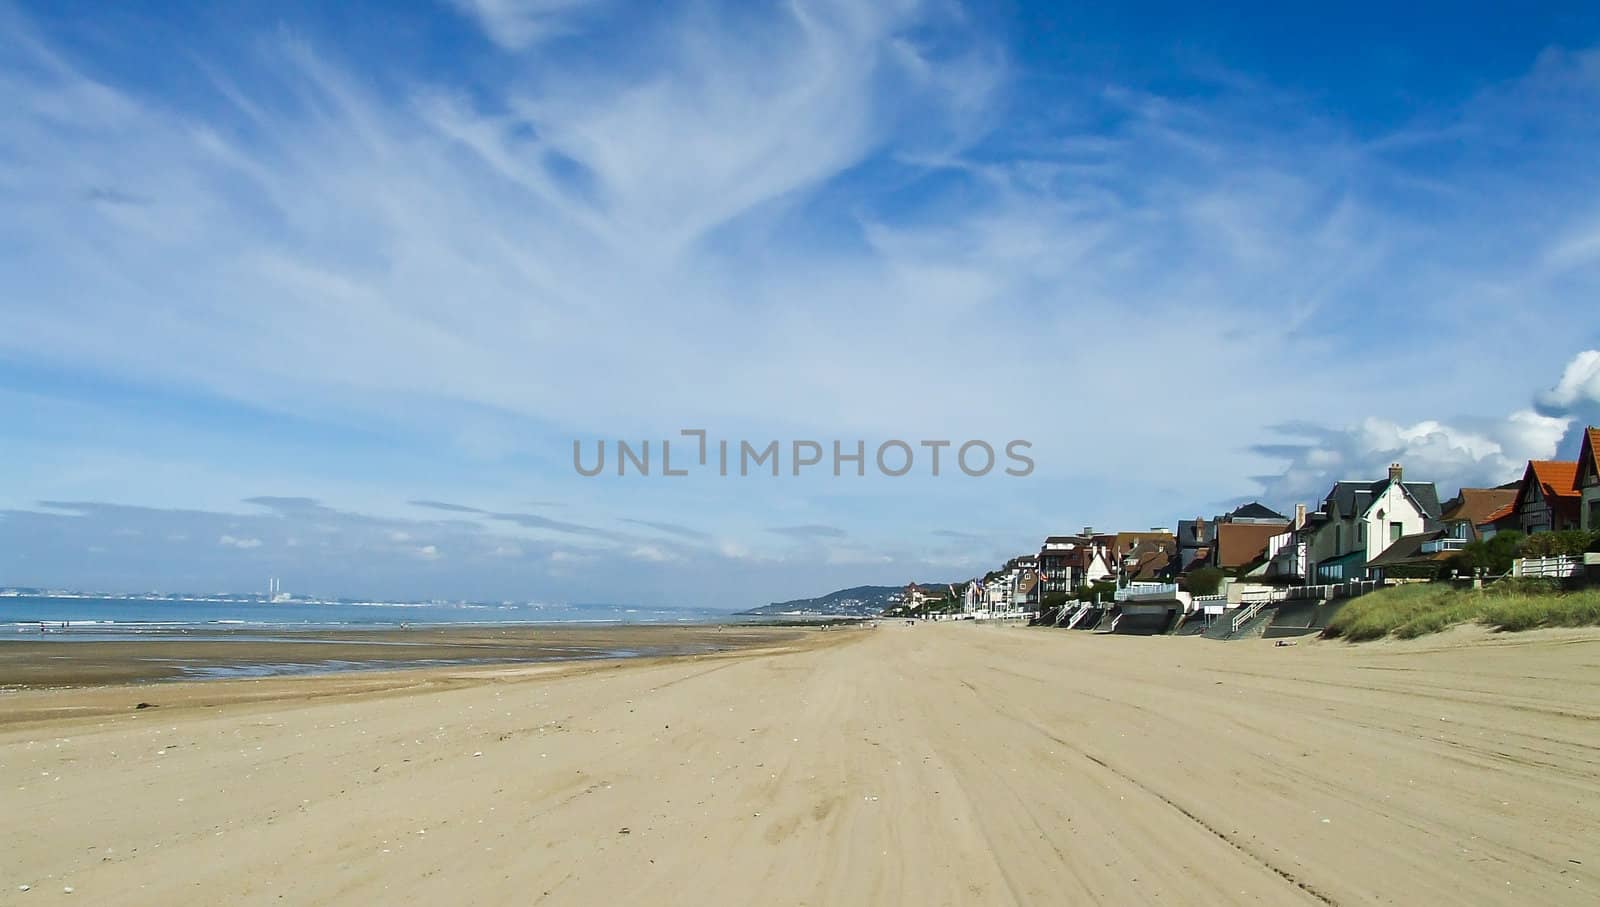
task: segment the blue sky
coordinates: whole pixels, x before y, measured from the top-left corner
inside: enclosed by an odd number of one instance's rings
[[[934,2],[644,5],[578,0],[450,0],[431,4],[0,5],[0,388],[0,582],[128,589],[249,589],[278,574],[290,590],[329,594],[747,605],[855,584],[969,577],[1061,530],[1164,526],[1253,497],[1286,507],[1398,459],[1442,490],[1512,479],[1525,458],[1570,454],[1575,426],[1600,419],[1600,91],[1600,12],[1590,4],[1532,5],[1511,15],[1459,4],[1288,12],[1268,3],[1222,15],[1183,4],[1087,5]],[[573,439],[660,439],[689,427],[732,439],[1032,441],[1032,476],[579,478],[570,466]]]

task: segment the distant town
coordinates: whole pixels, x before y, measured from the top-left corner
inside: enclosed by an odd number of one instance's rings
[[[1219,516],[1178,519],[1174,528],[1100,532],[1093,527],[1045,538],[1039,546],[966,583],[911,583],[882,598],[884,615],[944,619],[1024,618],[1051,626],[1139,633],[1205,632],[1227,617],[1222,635],[1294,635],[1322,630],[1333,610],[1324,604],[1364,594],[1387,584],[1478,579],[1508,574],[1565,581],[1600,567],[1600,428],[1587,428],[1577,461],[1528,460],[1521,479],[1495,487],[1463,487],[1445,501],[1431,479],[1407,475],[1402,463],[1391,463],[1385,475],[1337,481],[1316,504],[1298,504],[1289,515],[1252,501]]]

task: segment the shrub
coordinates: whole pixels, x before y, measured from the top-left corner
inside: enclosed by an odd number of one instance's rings
[[[1415,579],[1432,580],[1438,578],[1442,565],[1436,561],[1431,563],[1399,564],[1385,568],[1385,576],[1390,579]]]
[[[1116,582],[1101,580],[1088,586],[1080,587],[1073,596],[1080,601],[1109,600],[1117,588]]]
[[[1503,574],[1509,571],[1525,538],[1523,534],[1514,530],[1500,532],[1488,540],[1477,540],[1469,543],[1450,560],[1449,566],[1458,573],[1469,575],[1479,569],[1487,570],[1491,574]]]
[[[1571,556],[1583,553],[1592,541],[1590,533],[1582,530],[1566,530],[1557,532],[1541,532],[1527,537],[1519,547],[1519,556],[1524,557],[1548,557]]]
[[[1217,593],[1225,576],[1224,571],[1215,567],[1203,567],[1192,572],[1184,577],[1181,582],[1183,589],[1193,595],[1213,595]]]

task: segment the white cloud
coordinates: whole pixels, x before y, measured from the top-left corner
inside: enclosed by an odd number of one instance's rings
[[[415,549],[416,556],[424,560],[437,560],[442,556],[438,548],[434,545],[429,544]]]
[[[534,44],[567,31],[570,26],[568,20],[575,13],[595,5],[594,0],[451,0],[456,7],[473,18],[495,43],[508,50],[524,50]]]
[[[826,563],[840,565],[860,565],[873,564],[882,565],[892,563],[894,559],[888,555],[855,547],[834,547],[827,550]]]
[[[1435,482],[1443,499],[1452,496],[1458,488],[1494,486],[1519,479],[1529,459],[1549,459],[1574,453],[1563,449],[1574,428],[1581,428],[1581,421],[1558,413],[1579,411],[1583,405],[1600,400],[1600,352],[1586,350],[1573,357],[1554,389],[1536,395],[1543,413],[1528,409],[1518,410],[1499,420],[1465,419],[1452,421],[1426,420],[1406,425],[1373,416],[1347,429],[1289,425],[1286,432],[1309,440],[1305,445],[1266,446],[1266,453],[1286,457],[1290,463],[1281,474],[1261,478],[1264,495],[1280,505],[1319,500],[1335,480],[1383,477],[1388,463],[1401,462],[1411,480]]]
[[[585,430],[660,422],[689,405],[728,419],[767,421],[776,410],[756,381],[798,404],[817,388],[784,340],[758,329],[751,316],[783,318],[793,290],[810,289],[827,261],[773,262],[783,285],[751,283],[741,255],[706,247],[710,235],[747,219],[759,235],[782,210],[893,140],[900,145],[968,113],[972,103],[885,55],[916,16],[888,5],[869,12],[811,17],[792,11],[764,18],[759,32],[670,17],[657,34],[659,66],[609,69],[603,78],[552,66],[540,79],[498,87],[482,105],[443,87],[419,86],[398,106],[304,43],[271,44],[252,89],[241,87],[250,59],[237,60],[240,84],[218,82],[237,109],[217,122],[103,85],[67,65],[14,76],[25,95],[102,95],[124,115],[111,116],[65,106],[9,120],[4,136],[30,180],[0,190],[57,270],[12,288],[20,303],[0,348],[72,350],[140,380],[183,383],[229,398],[305,414],[368,407],[375,395],[441,400],[455,422],[462,404],[545,418]],[[64,204],[43,187],[138,186],[147,205]],[[577,339],[602,334],[614,354],[635,364],[623,381],[595,368]],[[846,312],[883,288],[857,285],[833,306]],[[202,367],[203,350],[230,349],[229,370]],[[789,410],[812,425],[825,419],[824,408],[809,405]],[[670,372],[680,380],[643,386],[630,375]],[[833,354],[848,359],[869,346],[857,337]],[[460,437],[476,439],[489,431],[468,421]],[[795,379],[787,389],[767,380],[780,369]],[[82,332],[90,310],[104,331]],[[269,103],[257,94],[288,94],[290,103]]]
[[[1582,434],[1587,427],[1600,425],[1600,350],[1587,350],[1578,354],[1568,363],[1556,385],[1537,397],[1538,408],[1544,415],[1566,420],[1569,428],[1559,443],[1557,454],[1564,457],[1576,457],[1580,448]]]
[[[218,544],[223,547],[232,548],[243,550],[248,550],[261,547],[262,541],[257,538],[241,538],[225,534],[219,537]]]
[[[629,556],[636,560],[657,563],[662,563],[678,559],[675,555],[656,545],[641,545],[635,547],[629,552]]]
[[[1580,353],[1569,362],[1555,386],[1538,397],[1540,405],[1554,410],[1570,411],[1587,406],[1600,405],[1600,350],[1588,350]]]

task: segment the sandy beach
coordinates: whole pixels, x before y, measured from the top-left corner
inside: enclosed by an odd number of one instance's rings
[[[983,904],[1591,904],[1600,890],[1600,631],[1565,631],[1493,636],[1471,629],[1407,643],[1224,643],[956,624],[790,634],[744,650],[666,659],[481,667],[7,693],[0,700],[0,781],[8,820],[0,830],[0,903],[114,903]]]

